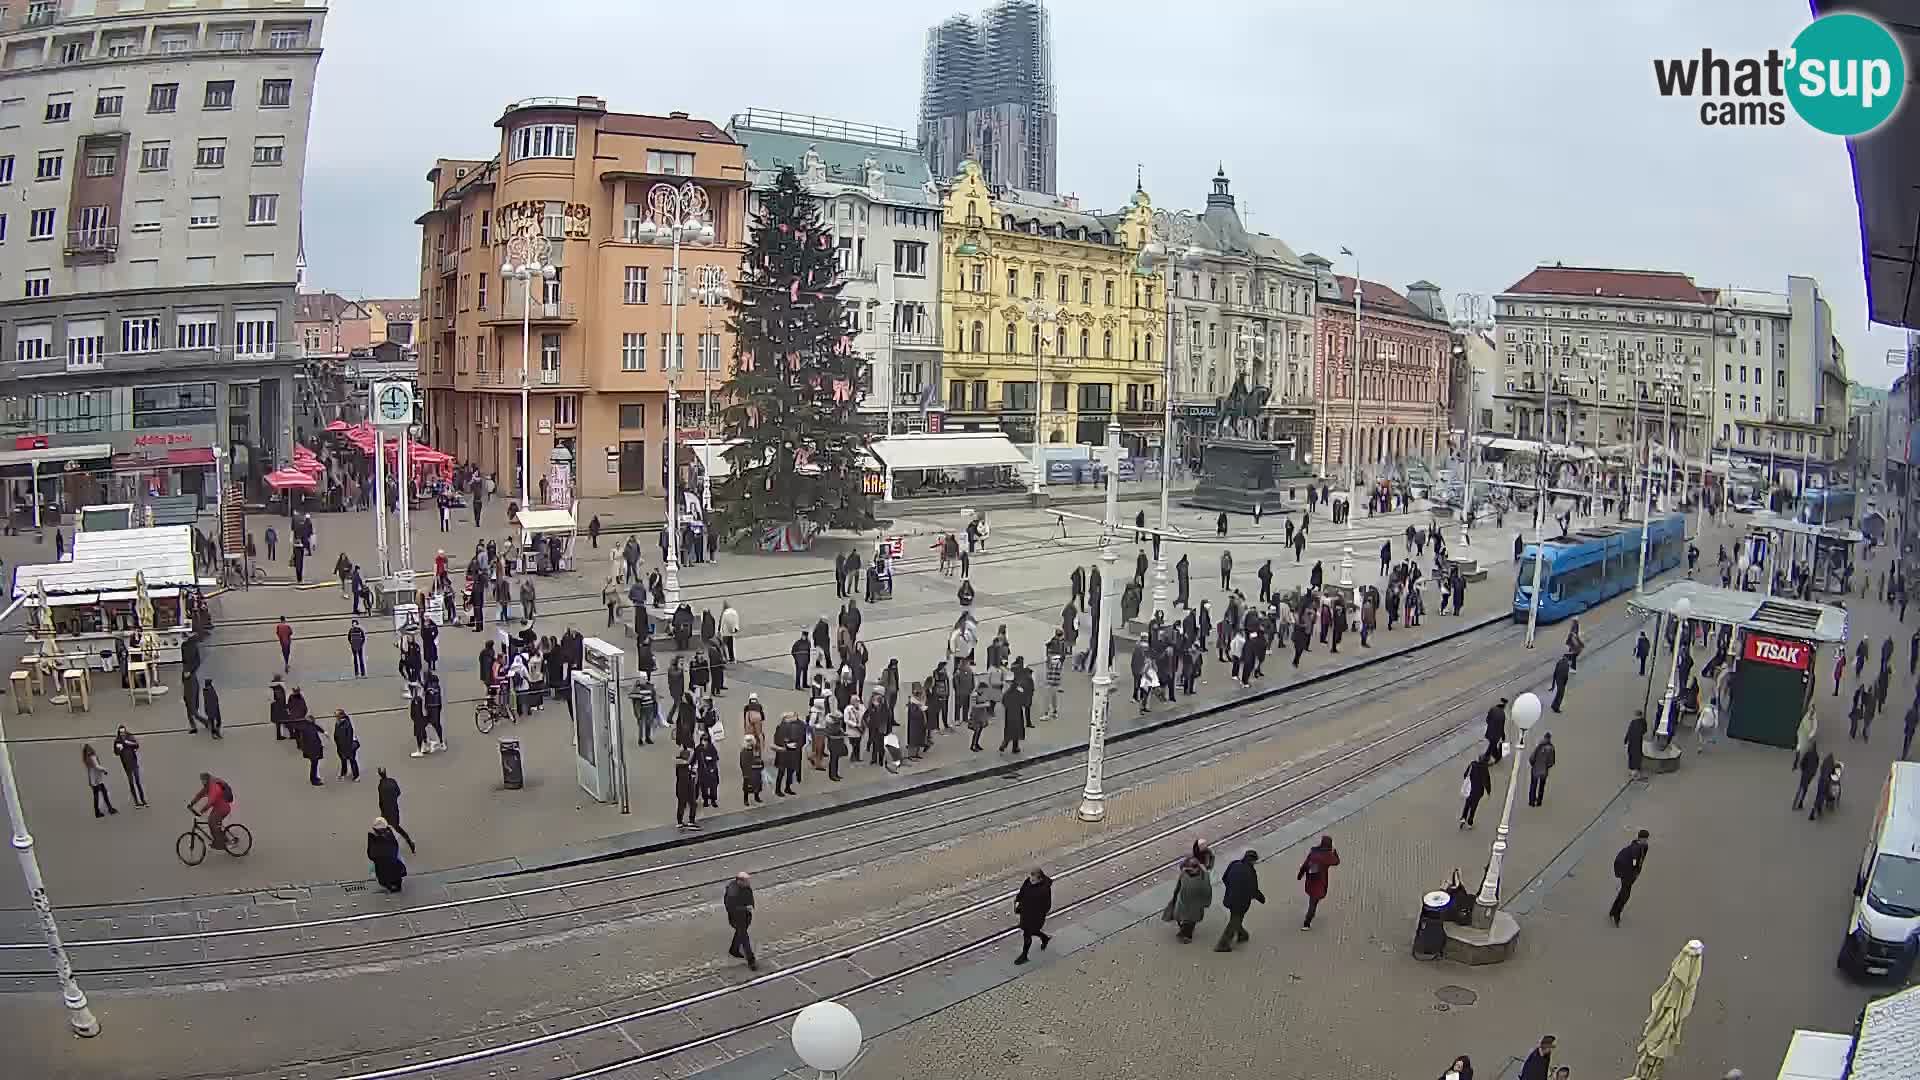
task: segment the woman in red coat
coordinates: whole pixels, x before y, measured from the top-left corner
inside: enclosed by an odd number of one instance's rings
[[[1308,899],[1308,905],[1302,925],[1303,930],[1310,929],[1318,904],[1327,894],[1330,867],[1340,866],[1340,857],[1334,847],[1330,836],[1323,835],[1318,844],[1306,854],[1296,877],[1302,881],[1304,891]]]

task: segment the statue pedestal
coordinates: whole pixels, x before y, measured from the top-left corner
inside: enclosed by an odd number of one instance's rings
[[[1286,493],[1288,481],[1298,486],[1306,477],[1291,475],[1292,470],[1281,468],[1285,460],[1285,448],[1272,443],[1254,440],[1222,438],[1208,441],[1205,446],[1205,473],[1194,491],[1182,501],[1184,505],[1205,510],[1250,514],[1258,507],[1263,514],[1284,512],[1294,508]]]

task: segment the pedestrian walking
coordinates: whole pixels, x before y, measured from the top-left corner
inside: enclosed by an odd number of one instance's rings
[[[1329,835],[1323,835],[1317,845],[1306,854],[1296,877],[1302,882],[1303,890],[1308,899],[1308,904],[1301,927],[1303,931],[1310,928],[1318,906],[1327,894],[1331,868],[1340,865],[1340,858]]]
[[[1491,786],[1490,763],[1487,757],[1481,755],[1470,762],[1463,776],[1461,791],[1463,806],[1458,826],[1463,829],[1473,828],[1478,805]]]
[[[1911,747],[1916,729],[1916,725],[1920,725],[1920,701],[1910,706],[1905,715],[1902,745],[1900,755],[1900,761],[1909,760]]]
[[[283,658],[283,673],[290,672],[290,656],[293,637],[293,629],[284,615],[279,618],[274,630]]]
[[[1573,667],[1572,654],[1563,654],[1556,662],[1552,676],[1554,696],[1550,706],[1553,712],[1558,713],[1562,711],[1561,707]]]
[[[360,746],[351,717],[344,709],[336,709],[336,717],[333,732],[334,745],[340,761],[339,777],[345,780],[350,774],[355,783],[360,779],[360,769],[357,759],[357,753]]]
[[[1613,865],[1613,872],[1619,884],[1615,897],[1609,909],[1608,915],[1615,927],[1619,926],[1624,909],[1630,898],[1633,887],[1643,869],[1649,846],[1650,831],[1643,829],[1638,832],[1636,839],[1627,844],[1616,854]]]
[[[113,745],[113,752],[120,762],[129,787],[130,796],[135,807],[144,807],[148,805],[144,792],[139,761],[140,744],[137,738],[123,725],[118,728]]]
[[[1814,804],[1808,815],[1808,820],[1818,820],[1839,796],[1841,770],[1845,767],[1838,763],[1834,754],[1828,753],[1821,762],[1816,782]]]
[[[1504,752],[1506,712],[1508,705],[1508,699],[1502,696],[1494,706],[1490,706],[1485,716],[1485,735],[1487,746],[1484,756],[1490,763],[1497,763],[1503,758]]]
[[[1223,906],[1228,913],[1228,921],[1214,948],[1215,952],[1231,952],[1234,945],[1249,940],[1250,936],[1244,927],[1244,917],[1254,902],[1265,903],[1264,893],[1260,890],[1255,864],[1258,860],[1257,852],[1249,848],[1241,858],[1230,863],[1222,874]]]
[[[1021,965],[1028,962],[1032,943],[1037,937],[1044,952],[1050,944],[1051,936],[1044,932],[1044,927],[1052,906],[1052,882],[1042,869],[1035,867],[1023,881],[1016,895],[1015,911],[1022,937],[1022,948],[1014,962]]]
[[[1646,675],[1646,667],[1650,652],[1650,641],[1644,629],[1639,632],[1635,645],[1633,653],[1638,664],[1638,673],[1641,677]]]
[[[1222,551],[1220,566],[1221,587],[1225,590],[1230,590],[1233,565],[1233,559],[1231,551]],[[1224,523],[1224,513],[1221,519]]]
[[[1630,781],[1645,780],[1644,765],[1644,745],[1648,727],[1644,709],[1636,709],[1627,729],[1624,739]]]
[[[108,773],[98,760],[97,753],[91,744],[84,744],[82,750],[82,758],[86,779],[92,795],[94,816],[98,818],[117,813],[117,809],[113,806],[107,786]],[[104,803],[105,811],[101,811]]]
[[[690,747],[682,746],[675,755],[676,827],[683,830],[697,830],[698,792],[696,768]]]
[[[382,817],[375,817],[367,836],[366,853],[373,870],[376,881],[390,894],[400,892],[407,869],[399,854],[399,842],[389,821]]]
[[[1804,808],[1805,796],[1818,774],[1820,758],[1816,741],[1810,741],[1806,748],[1796,756],[1794,763],[1798,771],[1798,783],[1793,807],[1796,811]]]
[[[1551,1065],[1552,1055],[1556,1046],[1556,1037],[1551,1034],[1542,1037],[1536,1048],[1530,1052],[1523,1064],[1518,1080],[1551,1080],[1555,1074]]]
[[[1203,920],[1212,899],[1212,884],[1205,865],[1199,860],[1190,856],[1182,860],[1173,893],[1162,913],[1162,920],[1175,923],[1178,928],[1177,939],[1182,942],[1192,942],[1196,926]]]
[[[219,697],[212,679],[208,678],[202,682],[201,707],[204,721],[214,740],[222,739],[222,717]]]
[[[742,871],[727,885],[723,897],[723,906],[730,926],[733,932],[728,952],[731,957],[744,959],[750,971],[757,971],[757,963],[749,935],[755,904],[749,872]]]
[[[1557,752],[1549,733],[1544,735],[1529,757],[1529,772],[1528,806],[1542,807],[1549,774],[1557,759]]]
[[[417,852],[416,843],[401,823],[400,809],[401,787],[389,774],[385,767],[377,767],[376,795],[381,817],[407,844],[410,852]]]
[[[347,633],[347,642],[351,652],[355,677],[362,678],[367,677],[365,654],[366,633],[359,620],[353,620]]]

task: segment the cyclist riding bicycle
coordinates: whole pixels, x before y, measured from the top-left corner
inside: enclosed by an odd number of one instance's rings
[[[223,824],[231,812],[233,796],[230,786],[224,781],[203,771],[199,776],[203,786],[187,805],[188,810],[197,813],[200,808],[199,804],[204,801],[213,844],[223,850],[226,846]]]

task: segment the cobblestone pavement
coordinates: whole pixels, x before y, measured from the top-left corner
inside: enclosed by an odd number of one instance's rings
[[[1867,744],[1845,740],[1841,699],[1819,696],[1825,745],[1848,763],[1849,790],[1837,812],[1816,823],[1790,809],[1793,785],[1785,750],[1727,741],[1688,756],[1680,773],[1626,785],[1620,733],[1646,687],[1634,670],[1628,639],[1581,666],[1564,714],[1543,721],[1560,750],[1544,808],[1518,800],[1504,891],[1524,926],[1516,956],[1506,965],[1480,968],[1411,959],[1409,946],[1419,895],[1458,868],[1470,887],[1478,886],[1499,812],[1497,785],[1471,833],[1455,828],[1462,756],[1356,814],[1324,823],[1344,856],[1312,932],[1296,929],[1303,902],[1292,876],[1308,843],[1293,835],[1261,862],[1267,903],[1248,917],[1254,941],[1230,957],[1206,950],[1224,915],[1216,906],[1193,946],[1178,946],[1163,923],[1146,918],[1097,946],[1048,958],[1016,979],[1003,954],[1000,987],[877,1038],[860,1068],[871,1075],[986,1080],[1044,1075],[1062,1080],[1119,1076],[1422,1077],[1440,1074],[1455,1054],[1471,1054],[1480,1076],[1507,1076],[1542,1033],[1554,1033],[1574,1078],[1626,1076],[1651,994],[1685,941],[1698,936],[1707,946],[1703,987],[1669,1076],[1717,1077],[1730,1066],[1770,1077],[1796,1027],[1848,1031],[1863,1003],[1881,991],[1840,977],[1832,960],[1849,921],[1852,877],[1888,763],[1898,753],[1898,706]],[[1613,854],[1642,827],[1653,832],[1650,859],[1620,929],[1607,924]],[[1875,642],[1892,633],[1903,657],[1906,633],[1883,604],[1855,599],[1853,632]],[[1915,693],[1903,661],[1889,706]],[[773,1075],[761,1062],[725,1076]]]
[[[420,875],[661,827],[671,805],[669,756],[664,744],[631,755],[633,815],[595,803],[572,781],[572,727],[559,705],[494,733],[521,738],[528,768],[524,790],[503,790],[494,745],[472,727],[479,636],[458,628],[441,635],[449,753],[415,760],[390,638],[368,620],[370,679],[354,679],[345,642],[348,606],[334,583],[299,588],[285,582],[225,593],[216,600],[216,627],[203,667],[221,689],[228,737],[219,743],[186,734],[178,689],[153,705],[131,706],[110,679],[97,679],[96,711],[77,715],[47,707],[8,720],[8,731],[50,893],[62,908],[277,888],[364,879],[363,836],[377,809],[372,772],[385,765],[403,785],[403,822],[423,846],[409,864]],[[794,632],[836,609],[825,551],[803,556],[735,556],[688,568],[683,583],[696,609],[733,599],[745,625],[722,714],[732,729],[749,692],[759,694],[772,718],[804,703],[794,690],[788,649]],[[976,607],[986,636],[1003,623],[1017,652],[1036,664],[1063,602],[1070,567],[1095,562],[1093,525],[1072,522],[1063,541],[1050,514],[996,510],[991,547],[975,556]],[[914,544],[891,601],[868,606],[863,634],[872,644],[875,671],[896,656],[906,683],[932,669],[954,615],[956,578],[940,576],[923,544]],[[329,745],[322,788],[310,789],[293,743],[272,740],[266,720],[266,686],[281,664],[270,626],[283,613],[297,624],[289,683],[302,686],[318,716],[343,707],[355,717],[365,780],[343,783]],[[256,836],[252,854],[185,868],[171,852],[202,768],[228,778],[240,796],[235,814]],[[1277,589],[1302,583],[1316,558],[1334,581],[1346,532],[1319,520],[1304,565],[1279,556],[1282,520],[1269,515],[1256,533],[1243,518],[1225,545],[1237,558],[1234,586],[1253,594],[1259,560],[1274,557]],[[121,722],[141,736],[150,809],[133,810],[118,770],[109,785],[122,813],[104,820],[93,819],[78,759],[82,742],[105,752]],[[628,643],[620,628],[605,631],[600,569],[585,558],[583,572],[539,579],[539,631],[556,634],[571,624]],[[1190,554],[1194,600],[1210,597],[1222,608],[1212,516],[1181,509],[1174,518],[1191,540],[1168,547],[1169,561]],[[916,783],[915,773],[999,765],[998,755],[967,755],[959,736],[947,736],[928,763],[897,779],[869,766],[849,768],[843,789]],[[371,559],[371,516],[321,515],[314,568],[328,566],[342,546],[362,561]],[[1379,543],[1429,519],[1417,513],[1354,522],[1358,581],[1377,580]],[[444,542],[431,513],[415,515],[415,563],[427,566],[442,545],[456,564],[481,534],[459,515]],[[1029,753],[1082,740],[1089,693],[1084,679],[1070,679],[1061,722],[1036,729]],[[1504,599],[1504,584],[1469,589],[1470,610],[1495,613]],[[51,552],[16,536],[0,549],[10,561],[43,559]],[[1225,665],[1208,663],[1202,699],[1227,697]],[[738,782],[729,744],[723,747],[723,806],[732,810]],[[895,529],[930,533],[953,522],[901,518]],[[1303,665],[1306,674],[1327,670],[1332,659],[1317,644]],[[500,533],[502,507],[494,499],[484,511],[490,533]],[[1455,620],[1431,615],[1419,634],[1451,631]],[[17,897],[12,868],[0,872],[0,896]],[[1130,574],[1136,548],[1122,545],[1118,574]],[[1382,647],[1401,647],[1414,633],[1383,634]],[[1157,505],[1125,505],[1128,522],[1138,508],[1157,519]],[[822,790],[810,781],[804,802]]]

